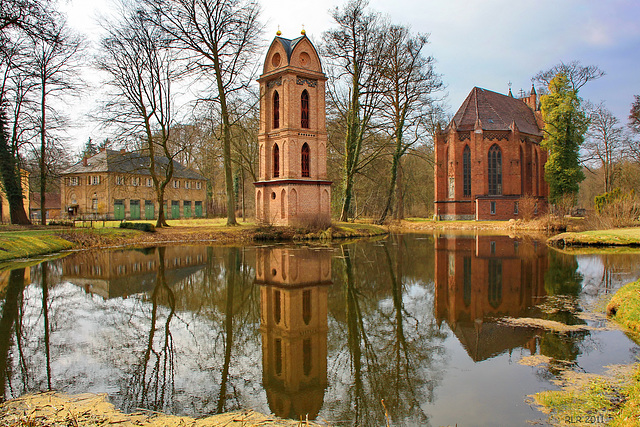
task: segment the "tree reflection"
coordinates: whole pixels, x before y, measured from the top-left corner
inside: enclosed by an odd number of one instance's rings
[[[25,274],[25,268],[10,270],[6,291],[4,303],[0,320],[0,401],[4,401],[6,396],[6,386],[12,375],[10,367],[10,351],[13,344],[13,340],[12,333],[15,326],[17,333],[19,330],[17,327],[19,323],[19,309],[24,288]],[[19,337],[18,332],[15,336]]]
[[[158,265],[156,283],[151,296],[151,316],[147,342],[147,346],[139,362],[135,366],[127,390],[128,400],[138,406],[155,410],[164,410],[167,399],[173,396],[174,391],[175,357],[175,350],[170,327],[175,311],[175,295],[167,283],[165,272],[165,247],[159,247],[157,251]],[[159,320],[158,307],[163,302],[169,306],[169,312],[165,318],[161,329],[156,326]],[[160,330],[161,334],[156,341],[156,332]]]
[[[347,338],[352,381],[347,402],[341,417],[352,420],[354,425],[385,425],[389,421],[399,424],[409,422],[423,424],[429,420],[421,405],[433,401],[433,392],[440,375],[438,364],[443,351],[442,342],[445,338],[432,316],[428,287],[419,282],[411,282],[405,271],[404,259],[405,253],[411,253],[411,264],[420,263],[419,252],[408,252],[401,235],[391,238],[374,253],[370,251],[354,262],[354,258],[358,256],[358,244],[341,246],[343,265],[341,278],[345,302]],[[357,266],[362,266],[365,282],[358,281]],[[395,261],[388,248],[394,244]]]

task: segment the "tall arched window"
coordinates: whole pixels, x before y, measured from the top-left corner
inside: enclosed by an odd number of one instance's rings
[[[309,177],[310,175],[310,149],[307,143],[304,143],[301,150],[301,169],[302,177]]]
[[[274,92],[273,101],[273,127],[274,129],[279,128],[279,95],[277,91]]]
[[[277,144],[274,144],[273,153],[273,177],[279,177],[279,148]]]
[[[489,195],[502,195],[502,166],[501,151],[500,147],[495,143],[490,149],[488,155],[488,169],[489,191]]]
[[[471,160],[470,149],[468,145],[465,145],[463,152],[463,197],[471,197]]]
[[[303,90],[301,97],[301,127],[304,128],[309,128],[309,96],[307,90]]]

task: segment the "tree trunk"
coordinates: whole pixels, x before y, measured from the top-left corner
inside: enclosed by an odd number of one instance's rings
[[[7,367],[9,360],[9,355],[12,345],[11,334],[14,323],[18,320],[19,314],[19,302],[24,289],[24,284],[25,268],[10,270],[8,284],[5,290],[5,294],[4,303],[0,320],[0,372],[3,372],[0,376],[0,397],[4,398],[5,395],[7,375]]]
[[[12,155],[6,131],[6,118],[4,113],[4,109],[0,106],[0,170],[2,173],[2,181],[7,199],[9,204],[11,224],[30,225],[31,223],[25,211],[23,198],[21,178],[18,168],[16,158]]]
[[[404,198],[403,175],[403,169],[402,160],[400,160],[398,166],[396,188],[396,209],[394,213],[394,218],[398,220],[402,220],[405,216],[404,209]]]
[[[41,218],[40,221],[41,225],[46,225],[45,203],[46,179],[46,165],[45,161],[46,147],[46,112],[45,108],[46,96],[46,82],[42,80],[41,104],[41,112],[40,135],[41,137],[39,170],[40,168],[40,214]]]

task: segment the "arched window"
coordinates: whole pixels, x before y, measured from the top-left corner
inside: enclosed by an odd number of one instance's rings
[[[463,152],[463,197],[471,197],[471,155],[469,146],[465,145]]]
[[[490,305],[494,308],[498,308],[501,303],[502,297],[502,260],[498,259],[490,258],[488,265],[488,276],[489,288],[488,297]]]
[[[489,191],[489,195],[502,195],[502,166],[501,151],[500,147],[495,143],[490,149],[488,155],[488,169]]]
[[[310,149],[307,143],[304,143],[301,150],[301,169],[302,177],[309,177],[310,175]]]
[[[274,144],[273,153],[273,177],[279,177],[279,148],[277,144]]]
[[[303,90],[301,97],[301,127],[304,128],[309,128],[309,96],[307,90]]]
[[[279,128],[279,95],[277,91],[274,92],[273,101],[273,127],[274,129]]]

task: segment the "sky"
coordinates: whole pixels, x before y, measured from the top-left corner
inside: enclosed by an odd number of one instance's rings
[[[445,83],[450,114],[454,114],[474,86],[506,94],[511,81],[514,96],[522,89],[529,92],[533,75],[560,62],[580,61],[584,65],[596,65],[607,73],[603,78],[589,83],[581,89],[580,96],[594,103],[602,102],[625,125],[634,95],[640,95],[640,0],[370,0],[370,8],[389,17],[392,23],[408,25],[413,32],[430,34],[425,53],[436,58],[435,68]],[[303,26],[308,37],[317,45],[322,41],[322,33],[333,26],[330,11],[343,5],[344,1],[306,2],[290,0],[261,0],[265,51],[278,30],[287,38],[298,37]],[[97,17],[113,13],[115,0],[62,0],[61,9],[66,12],[70,26],[84,34],[93,46],[97,46],[101,32]],[[99,142],[109,135],[84,115],[96,106],[95,94],[100,90],[90,90],[68,110],[77,126],[69,132],[71,144],[78,149],[90,137]],[[95,71],[87,70],[85,79],[91,84],[99,85],[99,78]]]

